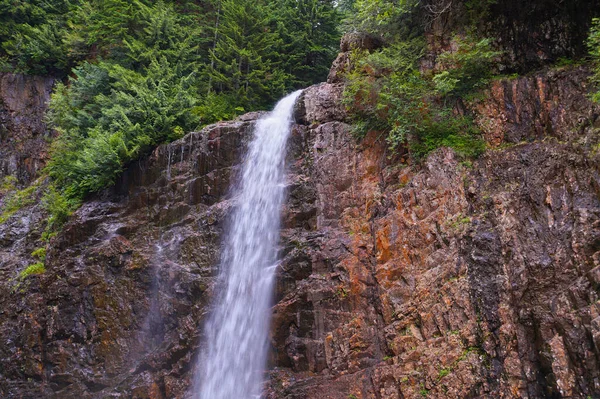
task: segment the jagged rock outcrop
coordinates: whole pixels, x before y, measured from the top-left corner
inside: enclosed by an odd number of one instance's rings
[[[290,251],[283,262],[278,304],[274,311],[273,339],[278,367],[271,374],[270,398],[407,398],[424,396],[442,398],[489,397],[521,398],[594,397],[600,392],[598,354],[598,290],[600,199],[598,192],[598,135],[600,109],[586,100],[586,69],[576,68],[494,83],[487,99],[473,105],[492,145],[500,146],[472,164],[460,162],[451,150],[438,150],[421,166],[402,165],[374,135],[358,145],[343,122],[327,119],[308,128],[306,154],[300,167],[302,184],[298,196],[291,190],[292,208],[302,198],[315,201],[307,222],[290,226],[283,232]]]
[[[44,116],[54,83],[53,78],[6,73],[0,73],[0,179],[8,175],[14,175],[21,184],[27,184],[35,178],[38,172],[45,164],[47,153],[48,141],[52,134],[44,122]]]
[[[348,72],[350,72],[352,67],[351,59],[351,54],[353,50],[365,50],[370,52],[378,49],[383,46],[383,40],[370,34],[358,32],[352,32],[344,35],[341,40],[340,47],[340,52],[333,62],[327,81],[329,83],[342,83],[344,80],[344,75]]]
[[[29,256],[38,244],[43,210],[36,206],[21,210],[0,226],[0,371],[0,396],[4,398],[182,398],[191,382],[193,360],[200,341],[200,325],[206,312],[218,259],[222,223],[231,203],[226,197],[230,180],[258,112],[236,121],[214,125],[166,146],[159,147],[150,157],[131,166],[115,187],[83,205],[59,235],[51,243],[46,262],[47,273],[20,281],[17,273],[34,260]]]
[[[342,98],[341,69],[334,68],[329,82],[306,89],[296,106],[294,127],[289,145],[287,180],[289,196],[285,209],[271,335],[272,352],[266,399],[526,398],[600,398],[600,108],[588,101],[588,71],[582,67],[546,70],[525,77],[494,81],[484,95],[465,106],[475,114],[490,149],[475,161],[460,160],[452,150],[440,148],[420,164],[412,165],[390,151],[375,131],[359,142],[352,136]],[[86,202],[49,246],[45,274],[18,280],[18,273],[35,260],[31,254],[38,246],[45,215],[38,203],[20,210],[0,226],[0,396],[8,398],[139,398],[158,399],[187,398],[205,319],[212,298],[222,229],[233,200],[227,192],[258,112],[212,126],[157,149],[147,158],[130,165],[118,184]],[[359,36],[343,47],[380,45]],[[32,117],[37,134],[23,139],[37,141],[45,128]],[[46,91],[39,89],[40,99],[23,101],[41,109]],[[19,176],[24,183],[35,175],[36,167]],[[11,154],[21,154],[22,147],[14,147]]]
[[[596,122],[598,109],[589,102],[588,93],[593,87],[590,81],[590,71],[583,67],[572,68],[542,71],[529,77],[494,81],[479,101],[471,105],[477,116],[477,122],[484,132],[487,142],[495,146],[505,143],[515,144],[521,142],[537,140],[550,136],[564,142],[590,138],[587,129]]]

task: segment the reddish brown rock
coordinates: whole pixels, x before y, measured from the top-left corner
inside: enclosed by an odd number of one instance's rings
[[[6,73],[0,73],[0,179],[8,175],[14,175],[21,184],[28,184],[36,177],[38,172],[44,166],[47,158],[48,139],[53,135],[44,122],[44,117],[54,82],[53,78]]]
[[[272,371],[268,398],[407,398],[424,396],[442,398],[488,397],[520,398],[591,397],[599,391],[598,338],[598,315],[597,270],[600,259],[597,228],[600,215],[600,197],[598,193],[597,108],[587,101],[586,71],[578,68],[496,83],[494,87],[513,87],[509,95],[493,95],[475,106],[481,118],[493,115],[496,131],[506,135],[487,137],[502,149],[490,151],[471,166],[463,166],[451,150],[440,149],[422,165],[407,166],[388,156],[385,145],[369,138],[358,146],[343,123],[331,121],[309,129],[306,161],[294,164],[313,194],[317,225],[312,231],[285,230],[283,241],[294,247],[284,261],[280,280],[288,281],[277,295],[282,298],[276,306],[272,339],[280,368]],[[294,275],[294,263],[303,258],[302,270],[312,271]]]
[[[353,138],[340,101],[341,86],[328,84],[309,88],[298,105],[288,155],[288,187],[271,333],[272,353],[266,395],[268,399],[491,398],[595,397],[600,390],[600,301],[600,179],[596,108],[586,101],[585,71],[579,68],[495,83],[488,100],[473,104],[472,109],[495,124],[487,135],[494,148],[472,163],[463,162],[450,149],[439,149],[420,164],[407,166],[373,132],[359,143]],[[51,245],[44,275],[30,277],[19,287],[14,277],[34,260],[30,255],[37,245],[43,214],[37,206],[21,210],[0,227],[0,394],[4,397],[91,398],[184,398],[191,381],[219,257],[220,235],[231,203],[227,193],[256,114],[216,125],[155,150],[148,158],[131,165],[117,186],[86,202]]]
[[[585,137],[588,129],[595,125],[600,114],[600,107],[589,102],[589,95],[593,87],[590,82],[590,73],[587,68],[577,67],[538,73],[532,76],[494,81],[482,98],[471,105],[478,115],[477,122],[484,132],[487,140],[491,145],[498,146],[503,143],[516,143],[537,140],[547,137],[554,137],[561,141],[569,141],[579,137]]]

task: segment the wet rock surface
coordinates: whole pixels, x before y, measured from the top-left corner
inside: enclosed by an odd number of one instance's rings
[[[20,184],[28,184],[35,178],[38,172],[45,164],[47,157],[48,139],[53,135],[44,122],[44,116],[54,83],[54,78],[5,73],[0,73],[0,179],[8,175],[16,176]]]
[[[341,101],[342,86],[329,83],[308,88],[297,105],[288,156],[288,200],[285,208],[271,334],[272,353],[266,395],[267,399],[430,398],[509,398],[598,397],[600,376],[600,270],[600,173],[598,162],[598,109],[587,102],[586,70],[576,68],[494,83],[485,99],[471,105],[492,148],[478,160],[466,163],[448,149],[439,149],[420,165],[408,165],[390,152],[375,132],[359,143],[352,137]],[[227,194],[255,119],[261,114],[248,114],[235,121],[214,125],[157,150],[145,160],[132,164],[116,186],[84,204],[58,237],[53,238],[44,274],[17,281],[17,273],[35,260],[29,255],[38,245],[42,213],[36,206],[21,210],[0,227],[0,396],[10,398],[186,398],[201,337],[203,319],[208,311],[219,257],[221,233],[233,200]]]
[[[150,157],[131,166],[114,188],[85,203],[50,245],[44,274],[19,281],[17,273],[35,260],[29,255],[38,245],[41,232],[36,230],[44,216],[38,207],[23,209],[1,225],[0,272],[2,276],[0,295],[0,396],[8,398],[182,398],[190,384],[194,357],[200,341],[201,328],[218,262],[222,225],[231,203],[227,195],[231,176],[235,170],[256,116],[249,115],[239,121],[214,125],[166,146],[159,147]]]

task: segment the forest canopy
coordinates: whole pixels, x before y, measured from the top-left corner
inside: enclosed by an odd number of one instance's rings
[[[48,122],[59,134],[52,144],[51,158],[47,170],[59,192],[76,203],[86,196],[111,184],[128,163],[147,153],[156,145],[179,138],[185,133],[216,121],[228,119],[247,111],[266,109],[287,92],[324,80],[338,49],[340,13],[334,1],[322,0],[202,0],[198,1],[140,0],[0,0],[0,68],[4,71],[31,74],[51,75],[59,80],[49,106]]]

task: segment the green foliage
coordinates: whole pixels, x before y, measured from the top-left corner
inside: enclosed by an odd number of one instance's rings
[[[464,157],[476,157],[485,151],[485,143],[480,137],[480,132],[469,116],[454,115],[449,108],[433,109],[434,114],[426,114],[424,120],[420,121],[419,126],[419,139],[413,140],[409,143],[411,148],[412,154],[417,158],[421,158],[438,148],[443,147],[449,147],[455,150],[455,152]]]
[[[46,258],[46,248],[42,247],[41,247],[39,248],[38,248],[31,253],[31,257],[32,256],[39,259],[42,263],[45,262]]]
[[[201,100],[197,106],[193,108],[192,112],[198,116],[201,124],[208,124],[223,120],[231,119],[238,115],[243,113],[246,110],[241,106],[236,106],[237,100],[234,96],[223,93],[216,93],[211,91]]]
[[[268,27],[270,18],[267,6],[260,2],[241,2],[237,0],[223,0],[221,4],[222,15],[216,42],[210,52],[211,65],[208,70],[211,80],[211,87],[218,92],[232,93],[238,100],[238,105],[250,110],[252,104],[259,104],[266,107],[274,98],[280,97],[286,91],[286,81],[291,78],[282,68],[276,52],[282,45],[282,40],[279,35]]]
[[[0,0],[0,69],[35,74],[50,74],[66,77],[54,89],[47,118],[50,125],[60,133],[52,144],[50,161],[46,170],[53,181],[44,201],[50,213],[47,236],[58,230],[68,216],[84,197],[113,183],[130,162],[150,152],[156,145],[171,141],[202,125],[233,117],[243,112],[267,108],[287,91],[323,80],[337,51],[339,14],[334,0],[286,0],[249,2],[241,0],[159,0],[66,0],[48,1]],[[15,208],[16,196],[7,208]]]
[[[46,270],[45,266],[43,262],[37,262],[35,263],[30,265],[25,269],[19,273],[19,280],[23,280],[32,275],[37,275],[42,274],[46,272]]]
[[[346,30],[366,31],[381,37],[388,43],[387,47],[370,54],[366,52],[353,52],[350,63],[356,68],[347,75],[349,81],[343,98],[353,120],[355,134],[360,138],[372,130],[384,134],[391,148],[395,150],[406,147],[413,158],[419,159],[440,146],[450,146],[459,154],[466,157],[476,156],[486,149],[483,140],[470,115],[465,114],[463,101],[468,100],[493,78],[494,64],[501,54],[493,49],[492,39],[463,34],[454,36],[450,50],[437,55],[434,68],[421,69],[421,61],[426,51],[424,32],[426,26],[443,13],[450,12],[452,4],[448,2],[447,7],[434,7],[431,2],[424,2],[417,0],[350,0],[345,3],[346,9],[351,9],[345,21]],[[478,16],[487,15],[497,0],[469,0],[463,3],[466,19],[462,32],[476,31]]]
[[[14,35],[13,38],[3,44],[4,49],[7,55],[12,58],[17,71],[38,74],[52,73],[56,71],[60,71],[65,69],[68,63],[67,51],[63,43],[62,33],[58,25],[50,23],[47,23],[36,26],[23,25]]]
[[[373,33],[383,37],[389,41],[393,41],[399,38],[407,39],[419,36],[423,31],[423,25],[420,20],[418,12],[421,6],[421,0],[398,0],[394,1],[384,0],[356,0],[345,6],[353,11],[347,13],[347,17],[344,23],[346,31],[356,30]]]
[[[181,64],[172,65],[164,56],[150,61],[147,67],[138,72],[127,69],[117,64],[105,62],[94,64],[87,63],[75,70],[76,78],[69,87],[59,85],[51,100],[48,121],[61,133],[52,146],[52,156],[47,168],[49,174],[69,198],[80,199],[113,183],[126,164],[144,154],[156,145],[181,137],[181,132],[196,128],[200,118],[191,111],[196,103],[194,87],[195,73],[186,74]]]
[[[444,368],[439,371],[439,375],[438,375],[440,379],[441,379],[450,374],[451,372],[451,370],[447,368]]]
[[[452,53],[443,53],[439,58],[444,71],[431,75],[423,74],[419,69],[419,61],[424,53],[424,42],[419,38],[397,42],[375,53],[354,52],[352,60],[357,67],[347,76],[348,82],[344,96],[344,100],[354,120],[355,132],[360,138],[370,131],[384,132],[392,149],[396,150],[407,144],[411,155],[418,160],[441,146],[451,147],[460,155],[470,157],[479,155],[485,148],[479,132],[469,116],[456,114],[453,109],[459,98],[481,87],[492,76],[489,68],[491,61],[498,54],[489,48],[489,40],[482,40],[469,47],[466,41],[459,41],[458,50]]]
[[[52,183],[46,190],[42,199],[42,204],[48,215],[47,223],[45,231],[42,236],[42,241],[49,241],[62,227],[68,220],[74,210],[78,208],[80,203],[77,199],[68,198],[59,192]]]
[[[68,44],[74,58],[83,59],[88,53],[93,52],[104,57],[119,57],[124,50],[125,42],[132,34],[138,21],[141,11],[145,6],[142,2],[136,0],[132,1],[120,0],[92,0],[82,2],[81,6],[74,9],[69,18],[69,26],[65,40]],[[165,4],[159,1],[156,8],[158,15]]]
[[[433,80],[439,94],[446,96],[464,96],[471,92],[480,88],[486,84],[493,76],[493,64],[500,54],[499,52],[493,50],[491,39],[487,38],[476,40],[473,38],[464,38],[459,36],[455,36],[454,41],[457,47],[455,51],[448,51],[441,54],[437,60],[440,63],[442,71],[434,75]]]
[[[5,70],[8,63],[19,72],[36,73],[53,73],[64,68],[67,60],[66,48],[63,44],[66,22],[65,16],[79,1],[61,0],[50,1],[36,0],[0,0],[0,56],[4,57]]]
[[[39,190],[41,182],[41,178],[28,187],[22,190],[13,191],[8,193],[3,203],[3,205],[0,209],[0,224],[3,223],[21,209],[26,206],[34,204],[36,199],[36,195]],[[9,179],[7,185],[9,188],[11,185],[13,180]]]
[[[8,193],[12,191],[16,190],[16,185],[18,181],[16,177],[11,175],[8,175],[3,178],[1,183],[0,184],[0,196],[6,195]]]
[[[600,18],[594,18],[592,22],[592,27],[587,42],[588,48],[591,56],[595,64],[593,71],[593,75],[592,79],[595,84],[600,84]],[[592,94],[592,99],[596,102],[600,102],[600,89]]]
[[[277,0],[272,3],[272,18],[276,25],[277,34],[282,38],[282,45],[279,49],[282,69],[292,77],[290,82],[293,88],[305,87],[315,82],[325,81],[329,72],[332,60],[336,57],[338,50],[339,35],[338,26],[342,15],[332,0]]]

